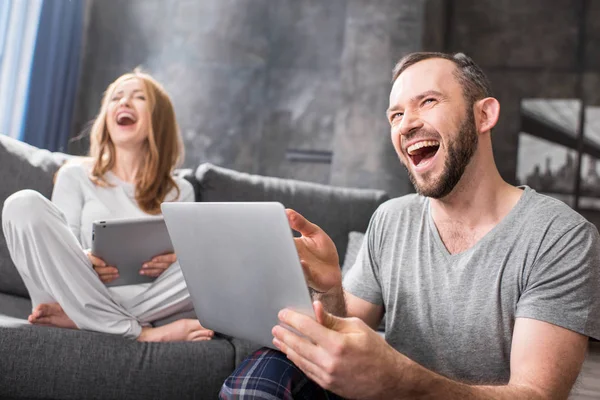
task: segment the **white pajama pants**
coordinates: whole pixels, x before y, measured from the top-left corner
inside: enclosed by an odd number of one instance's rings
[[[193,306],[178,262],[173,264],[145,289],[128,297],[111,291],[100,280],[78,240],[70,229],[62,212],[52,203],[38,192],[31,190],[21,190],[6,199],[2,213],[2,227],[11,256],[29,292],[34,307],[42,303],[58,302],[67,315],[80,329],[121,335],[137,339],[143,326],[181,312],[193,310]]]

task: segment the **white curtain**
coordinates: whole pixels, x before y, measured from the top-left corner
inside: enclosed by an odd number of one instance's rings
[[[44,0],[0,0],[0,133],[19,139],[22,137],[23,123],[23,117],[25,109],[33,55],[42,2]]]

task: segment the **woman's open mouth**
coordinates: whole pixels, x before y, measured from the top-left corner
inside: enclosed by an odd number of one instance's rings
[[[430,160],[435,156],[440,146],[439,142],[435,140],[427,140],[425,141],[421,141],[411,145],[406,150],[406,151],[414,166],[418,167],[423,166]]]
[[[127,126],[135,124],[137,122],[137,118],[131,113],[127,112],[122,112],[117,115],[116,121],[119,126]]]

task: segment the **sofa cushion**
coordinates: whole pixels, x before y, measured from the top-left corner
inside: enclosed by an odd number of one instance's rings
[[[352,231],[365,232],[371,216],[379,204],[388,199],[387,195],[384,191],[365,189],[356,189],[336,187],[313,183],[287,179],[248,174],[216,166],[209,163],[200,164],[196,172],[196,178],[200,186],[200,201],[277,201],[282,203],[285,207],[294,209],[325,230],[335,242],[342,266],[348,240],[348,234]]]
[[[242,361],[256,351],[264,347],[264,346],[247,340],[230,337],[228,339],[234,347],[235,353],[235,358],[234,360],[236,369],[240,365]]]
[[[0,316],[6,316],[26,320],[29,315],[30,315],[32,308],[31,300],[20,296],[0,293]],[[0,326],[5,326],[1,323],[0,321]]]
[[[217,338],[206,342],[142,343],[117,336],[66,329],[31,326],[18,328],[0,328],[0,353],[2,357],[0,364],[0,398],[120,399],[215,399],[224,380],[234,370],[234,349],[230,342]]]
[[[0,199],[2,207],[7,197],[21,189],[33,189],[50,198],[53,185],[53,177],[59,166],[70,157],[62,153],[52,153],[46,150],[42,150],[6,136],[0,133],[0,183]],[[0,292],[15,294],[28,297],[27,291],[10,257],[3,233],[0,237]]]

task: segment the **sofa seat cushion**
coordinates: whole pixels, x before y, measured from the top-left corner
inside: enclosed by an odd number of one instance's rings
[[[216,166],[209,163],[204,163],[199,166],[196,172],[196,178],[201,189],[199,201],[210,202],[237,201],[276,201],[282,203],[285,207],[294,209],[325,230],[335,243],[340,259],[340,265],[343,265],[348,239],[348,234],[352,231],[365,232],[373,213],[380,204],[389,198],[384,191],[365,189],[342,188],[302,181],[248,174]]]
[[[230,342],[217,338],[207,342],[141,343],[117,336],[66,329],[28,326],[19,328],[0,328],[0,353],[2,357],[0,364],[0,398],[114,399],[216,399],[222,383],[234,368],[234,349]]]
[[[53,184],[53,177],[58,168],[70,157],[62,153],[52,153],[46,150],[42,150],[6,136],[0,133],[0,183],[0,199],[2,208],[7,197],[19,190],[26,189],[34,189],[49,198],[52,192]],[[0,292],[9,293],[28,297],[28,293],[10,257],[3,233],[0,237]]]

